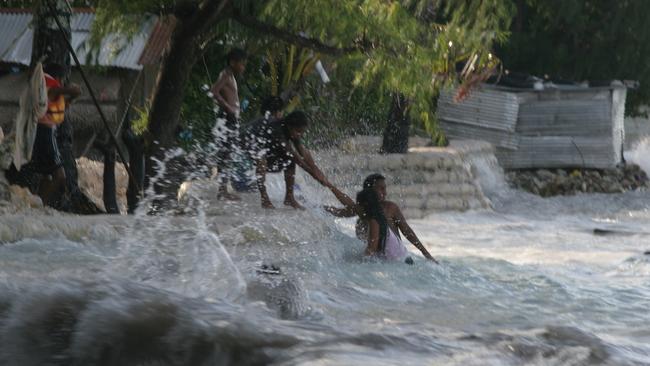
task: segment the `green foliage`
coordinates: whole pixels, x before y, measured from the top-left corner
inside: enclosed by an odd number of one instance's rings
[[[419,1],[388,2],[381,0],[349,1],[320,0],[277,0],[268,2],[259,16],[263,21],[272,22],[278,26],[296,33],[302,31],[327,43],[342,47],[358,44],[364,48],[364,52],[354,52],[344,56],[352,64],[358,64],[352,86],[377,87],[379,95],[385,98],[392,92],[399,91],[411,100],[411,116],[422,122],[431,133],[436,130],[431,103],[438,88],[456,82],[456,64],[477,55],[472,72],[477,72],[494,65],[489,58],[492,44],[506,39],[512,7],[509,1],[500,0],[466,1],[441,2]],[[434,13],[432,19],[423,19],[425,9]]]
[[[299,90],[304,84],[306,77],[314,70],[315,64],[321,59],[319,55],[308,49],[296,47],[295,45],[289,45],[286,47],[280,47],[277,49],[268,49],[265,65],[268,69],[268,73],[264,75],[271,88],[269,95],[280,96],[285,100],[289,100],[286,109],[288,112],[294,109],[300,102]]]
[[[650,56],[650,29],[647,25],[646,17],[650,10],[650,2],[645,0],[622,0],[618,1],[602,0],[519,0],[519,11],[513,24],[511,40],[498,51],[507,69],[535,74],[541,76],[548,75],[553,78],[581,81],[586,80],[628,79],[641,81],[640,90],[628,94],[626,113],[635,115],[639,106],[650,103],[650,66],[646,61]]]
[[[225,58],[225,53],[212,51],[212,53],[207,53],[204,58],[206,63],[201,60],[195,64],[189,83],[185,88],[185,97],[181,112],[181,128],[186,131],[191,131],[193,143],[203,144],[212,140],[211,132],[215,122],[216,115],[214,111],[215,105],[213,99],[208,96],[204,86],[210,87],[212,82],[215,82],[219,73],[226,63],[221,60],[218,63],[210,60],[217,57],[221,59]]]
[[[311,146],[328,146],[344,137],[357,134],[380,134],[384,127],[389,105],[376,85],[352,87],[352,82],[355,76],[355,70],[362,66],[345,59],[338,60],[330,57],[323,60],[332,81],[328,84],[323,84],[318,75],[312,72],[306,76],[300,94],[301,98],[296,107],[308,111],[312,123],[305,138]],[[181,125],[184,130],[191,130],[194,143],[203,144],[212,140],[211,130],[214,124],[213,102],[202,89],[203,84],[209,84],[215,80],[218,74],[225,66],[225,56],[231,47],[242,45],[223,42],[207,48],[203,58],[194,65],[191,79],[187,87],[182,112]],[[242,119],[244,124],[260,115],[260,104],[262,99],[272,94],[272,85],[264,48],[249,43],[246,48],[253,54],[249,60],[245,74],[240,78],[239,89],[241,100],[248,100],[250,104],[243,114]]]
[[[492,44],[505,41],[512,11],[511,0],[408,0],[396,1],[374,0],[250,0],[229,3],[220,20],[208,33],[200,36],[201,47],[208,50],[211,42],[218,42],[224,49],[234,43],[245,43],[248,50],[263,56],[267,50],[287,46],[278,39],[288,40],[282,35],[303,35],[318,42],[310,42],[318,50],[318,43],[347,50],[336,55],[336,61],[354,68],[352,78],[342,78],[349,83],[336,92],[337,98],[358,92],[376,96],[380,104],[388,104],[385,99],[393,92],[401,92],[411,100],[410,114],[432,133],[436,132],[432,103],[438,87],[466,80],[473,74],[494,66],[496,58],[490,58]],[[149,16],[179,11],[180,5],[195,4],[199,9],[210,0],[195,2],[143,0],[97,0],[96,35],[112,32],[133,32],[137,24]],[[237,13],[272,27],[273,31],[256,32],[254,26],[243,26],[233,20]],[[462,75],[457,74],[456,64],[472,59],[471,67]],[[185,107],[183,113],[187,118],[195,109]],[[190,87],[190,94],[196,91],[195,85]],[[317,98],[311,98],[317,104]]]
[[[389,104],[377,85],[351,87],[357,66],[347,60],[339,60],[335,62],[330,59],[324,60],[331,82],[327,84],[322,83],[319,76],[313,75],[307,79],[300,107],[308,111],[312,122],[305,139],[311,146],[322,146],[329,147],[334,143],[352,135],[363,134],[379,135],[385,127]]]
[[[145,104],[142,108],[134,107],[136,114],[136,118],[131,121],[131,129],[136,136],[142,136],[145,132],[148,126],[148,122],[149,106]]]
[[[91,45],[98,46],[103,38],[106,34],[115,33],[131,36],[138,32],[141,28],[144,22],[151,19],[153,16],[161,14],[173,5],[173,0],[162,1],[158,0],[139,0],[135,1],[119,0],[94,0],[97,10],[90,39]]]
[[[38,4],[44,1],[56,1],[54,0],[2,0],[0,3],[0,7],[7,8],[32,8]],[[73,7],[87,7],[94,6],[95,2],[94,0],[69,0],[68,3]]]

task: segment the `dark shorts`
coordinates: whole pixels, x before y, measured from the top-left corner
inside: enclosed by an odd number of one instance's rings
[[[226,131],[225,132],[225,138],[231,138],[235,137],[239,138],[240,126],[241,124],[239,119],[235,115],[228,113],[222,112],[219,114],[219,118],[225,119],[225,127]]]
[[[31,161],[24,167],[27,169],[42,174],[48,175],[54,173],[57,169],[63,165],[61,155],[58,146],[56,136],[56,129],[38,123]]]
[[[238,118],[234,115],[221,112],[218,117],[225,119],[225,125],[220,125],[216,136],[217,152],[216,156],[217,160],[217,164],[220,171],[219,176],[220,176],[219,180],[226,180],[232,178],[237,161],[241,160],[240,137],[240,123]]]
[[[293,160],[285,154],[277,153],[270,152],[266,157],[267,163],[267,171],[271,173],[276,173],[284,171],[290,167],[294,164]]]
[[[225,119],[225,124],[220,126],[216,138],[219,152],[223,154],[224,152],[228,155],[239,147],[240,122],[234,115],[221,112],[219,118]]]

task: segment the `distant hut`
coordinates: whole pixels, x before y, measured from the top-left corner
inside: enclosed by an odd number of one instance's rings
[[[558,85],[539,82],[529,88],[484,85],[462,101],[454,101],[454,91],[447,90],[442,92],[438,102],[437,116],[443,131],[451,138],[484,140],[495,145],[499,161],[504,168],[515,169],[544,168],[589,168],[606,169],[613,168],[623,161],[624,127],[624,113],[626,94],[626,88],[619,80],[603,85]]]
[[[124,112],[129,94],[135,87],[133,105],[142,107],[150,97],[154,86],[162,55],[170,36],[173,24],[155,18],[142,24],[139,31],[131,37],[109,35],[103,39],[98,55],[89,56],[90,31],[95,18],[94,10],[87,8],[75,8],[71,18],[72,44],[82,64],[88,66],[85,70],[90,82],[113,129],[115,130]],[[0,127],[7,133],[13,130],[14,119],[18,110],[18,99],[27,77],[25,72],[31,61],[33,31],[32,26],[32,15],[29,9],[6,9],[0,9],[0,91]],[[101,138],[105,136],[104,126],[87,92],[69,109],[68,117],[74,126],[75,141],[88,142],[95,133]],[[78,71],[73,66],[71,80],[84,87]],[[83,143],[75,143],[75,151],[78,156],[89,147]]]

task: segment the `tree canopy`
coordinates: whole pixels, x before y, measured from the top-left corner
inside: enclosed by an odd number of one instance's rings
[[[506,67],[512,70],[560,79],[581,81],[588,80],[624,79],[640,81],[640,90],[628,94],[627,114],[634,114],[640,105],[647,104],[650,99],[650,66],[646,61],[650,56],[650,29],[647,25],[646,14],[650,13],[650,2],[643,0],[623,0],[619,1],[599,0],[517,0],[517,14],[513,22],[511,36],[508,42],[503,44],[498,52]]]
[[[495,60],[490,54],[493,43],[506,40],[512,9],[509,1],[497,0],[432,1],[418,0],[391,1],[375,0],[274,0],[233,2],[208,0],[201,1],[97,0],[97,33],[134,30],[134,25],[151,15],[173,15],[177,17],[209,7],[220,8],[221,12],[211,20],[208,16],[199,41],[201,47],[212,41],[223,41],[235,38],[246,44],[256,44],[274,48],[280,42],[296,44],[336,58],[349,60],[360,66],[355,72],[354,85],[376,85],[386,92],[399,91],[412,100],[412,115],[431,123],[431,101],[437,87],[456,81],[456,63],[472,59],[471,71],[478,71],[493,64]]]

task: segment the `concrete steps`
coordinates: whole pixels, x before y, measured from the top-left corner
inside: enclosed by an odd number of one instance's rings
[[[413,147],[408,154],[383,154],[371,153],[367,143],[378,143],[378,138],[363,137],[358,140],[344,144],[348,149],[318,152],[315,157],[331,181],[352,196],[361,189],[361,185],[366,176],[373,173],[379,173],[387,177],[389,199],[399,204],[407,218],[422,218],[438,211],[462,211],[489,208],[490,204],[472,173],[469,156],[493,153],[491,146],[485,143],[464,141],[457,142],[446,148],[430,147]],[[356,150],[349,151],[350,145]]]

